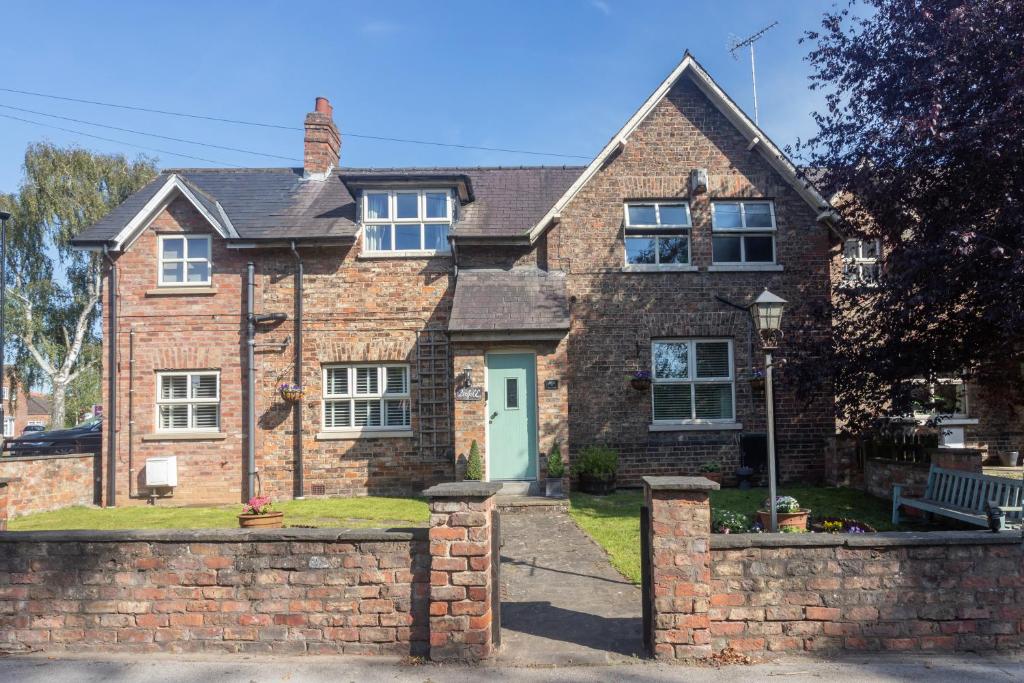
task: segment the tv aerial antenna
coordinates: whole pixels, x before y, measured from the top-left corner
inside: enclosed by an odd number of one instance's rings
[[[758,119],[758,103],[756,81],[755,52],[755,43],[767,33],[771,29],[778,25],[778,21],[775,21],[769,25],[743,39],[736,38],[735,36],[730,36],[729,47],[729,51],[733,58],[738,60],[737,51],[745,47],[749,47],[750,53],[753,94],[754,120],[759,126]]]

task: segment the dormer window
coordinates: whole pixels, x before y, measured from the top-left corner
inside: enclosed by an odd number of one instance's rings
[[[211,254],[211,238],[205,235],[161,235],[159,241],[158,285],[163,286],[210,286],[212,269]]]
[[[367,191],[363,196],[363,209],[364,253],[383,255],[416,255],[446,253],[450,250],[448,238],[452,222],[452,203],[450,193],[446,190],[396,190],[392,191]]]

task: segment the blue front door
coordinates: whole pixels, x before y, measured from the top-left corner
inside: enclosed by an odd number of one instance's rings
[[[487,355],[488,475],[488,480],[535,480],[537,476],[537,437],[535,356],[529,353],[496,353]]]

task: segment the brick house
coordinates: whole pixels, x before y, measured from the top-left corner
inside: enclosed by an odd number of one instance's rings
[[[50,421],[50,410],[49,397],[39,392],[28,391],[9,379],[7,384],[3,386],[2,395],[4,414],[4,420],[2,436],[8,438],[19,436],[27,425],[47,426]]]
[[[172,496],[175,503],[235,502],[257,489],[276,497],[405,493],[459,476],[473,440],[485,456],[487,477],[526,489],[544,475],[544,456],[556,442],[570,460],[589,444],[608,444],[621,454],[620,484],[637,484],[641,475],[691,473],[710,459],[732,468],[739,462],[741,436],[765,432],[764,395],[749,382],[763,364],[746,307],[765,287],[789,301],[783,329],[828,340],[829,322],[814,314],[830,297],[828,204],[688,54],[587,167],[358,169],[339,165],[342,141],[325,98],[307,115],[303,169],[169,169],[76,239],[77,247],[101,251],[108,263],[103,337],[106,415],[115,417],[104,441],[108,504],[140,503],[151,495]],[[798,396],[783,370],[776,380],[777,438],[781,476],[786,479],[818,478],[835,428],[831,395]],[[147,460],[175,455],[177,482],[172,488],[147,486]],[[653,373],[651,388],[638,392],[628,381],[637,370]],[[285,402],[278,386],[291,382],[304,388],[302,400]]]

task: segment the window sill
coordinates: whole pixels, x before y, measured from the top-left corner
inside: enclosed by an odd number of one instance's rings
[[[782,264],[766,264],[714,264],[707,267],[708,272],[781,272],[785,270]]]
[[[160,286],[160,287],[146,291],[144,295],[148,297],[161,296],[185,296],[190,295],[201,296],[216,295],[217,289],[211,286]]]
[[[209,432],[203,431],[189,432],[184,431],[180,432],[159,432],[143,435],[141,439],[145,442],[158,441],[209,441],[222,440],[226,439],[227,434],[223,432]]]
[[[680,264],[676,265],[638,264],[628,264],[622,267],[622,272],[635,272],[639,273],[660,272],[699,272],[698,266]]]
[[[719,423],[689,423],[667,424],[649,424],[649,432],[665,432],[688,431],[716,431],[739,430],[743,429],[742,423],[736,422],[723,422]]]
[[[918,423],[923,424],[931,420],[935,420],[937,427],[974,425],[980,424],[978,418],[956,417],[942,418],[941,416],[921,416],[919,415],[914,417]]]
[[[316,441],[349,440],[384,438],[410,438],[414,435],[412,429],[400,429],[396,430],[357,430],[335,431],[325,431],[317,433],[315,437]]]
[[[382,252],[363,252],[358,257],[359,260],[394,259],[424,259],[437,258],[441,257],[446,258],[450,257],[451,252],[447,251],[415,250],[406,250],[402,251]]]

